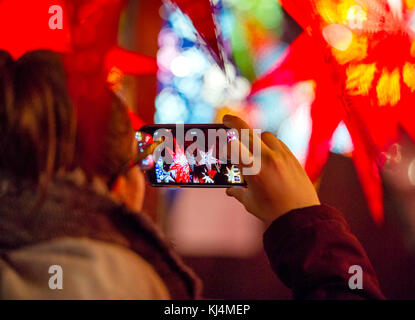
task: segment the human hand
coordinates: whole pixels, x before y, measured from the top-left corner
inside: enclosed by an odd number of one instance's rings
[[[247,183],[247,187],[231,187],[226,190],[227,195],[234,197],[245,206],[246,210],[265,222],[270,223],[282,215],[292,210],[321,204],[320,203],[317,193],[312,183],[301,165],[285,144],[278,139],[272,134],[268,132],[264,132],[260,137],[253,132],[251,128],[240,118],[228,115],[224,115],[223,122],[226,126],[237,130],[246,129],[250,130],[251,139],[260,139],[261,147],[261,153],[260,158],[253,161],[261,161],[261,167],[260,172],[256,175],[243,175]],[[234,141],[230,143],[239,143],[240,153],[247,152],[252,158],[252,150],[249,145],[245,145],[238,141]]]

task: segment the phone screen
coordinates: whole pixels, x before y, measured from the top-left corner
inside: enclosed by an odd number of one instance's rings
[[[228,128],[222,125],[182,125],[180,129],[175,125],[166,125],[162,125],[146,126],[140,129],[140,132],[144,132],[152,136],[154,141],[158,141],[163,142],[152,156],[154,161],[153,167],[147,171],[147,176],[153,186],[200,187],[216,187],[245,186],[245,184],[240,167],[236,164],[232,164],[228,157],[223,155],[224,148],[227,148],[227,143],[235,138],[235,131]]]

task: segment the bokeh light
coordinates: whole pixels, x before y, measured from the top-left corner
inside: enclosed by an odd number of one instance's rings
[[[251,82],[266,72],[285,55],[288,44],[280,40],[283,20],[282,10],[276,0],[219,0],[214,2],[216,6],[216,16],[228,56],[225,62],[226,74],[214,61],[195,35],[196,31],[190,19],[179,10],[165,5],[159,10],[164,21],[164,25],[159,35],[158,71],[159,91],[156,101],[155,123],[211,123],[220,120],[220,116],[227,112],[233,112],[244,117],[251,126],[272,132],[285,142],[302,162],[306,158],[311,129],[310,107],[314,99],[314,84],[306,82],[292,87],[277,87],[264,91],[253,97],[249,97]],[[350,153],[353,149],[350,137],[344,125],[340,125],[336,131],[331,143],[333,152],[342,153]],[[327,40],[338,42],[340,47],[346,45],[342,39],[333,39],[328,29]],[[356,10],[349,15],[360,18],[361,14]]]

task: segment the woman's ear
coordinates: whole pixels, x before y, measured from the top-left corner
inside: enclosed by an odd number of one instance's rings
[[[128,175],[121,175],[117,177],[110,192],[112,199],[127,206],[130,210],[138,212],[142,210],[144,199],[145,183],[145,179],[143,174],[137,166],[129,170]]]
[[[119,175],[114,182],[111,190],[110,191],[112,198],[118,202],[125,202],[125,196],[127,189],[127,184],[126,177],[123,175]]]

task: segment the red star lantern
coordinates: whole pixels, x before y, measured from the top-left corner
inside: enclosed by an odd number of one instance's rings
[[[120,48],[117,44],[118,40],[118,30],[120,14],[125,5],[125,0],[95,0],[87,1],[73,0],[68,4],[69,10],[70,21],[72,36],[72,49],[65,59],[69,76],[71,78],[75,78],[75,83],[74,88],[81,95],[80,90],[84,90],[85,95],[92,97],[91,88],[91,81],[97,80],[101,86],[108,78],[108,73],[115,68],[124,74],[136,75],[149,74],[155,74],[157,71],[156,59]],[[88,85],[79,85],[86,80]]]
[[[69,27],[67,19],[63,19],[62,29],[50,29],[49,22],[55,12],[53,6],[58,6],[64,10],[65,5],[63,0],[40,0],[34,1],[0,0],[0,49],[7,51],[16,59],[28,51],[39,49],[48,49],[61,52],[70,50],[70,44],[71,40]]]
[[[111,105],[113,98],[106,89],[107,82],[113,90],[118,87],[123,74],[137,75],[142,74],[155,74],[157,70],[156,59],[123,49],[118,46],[118,29],[121,12],[126,4],[126,0],[72,0],[69,7],[70,13],[70,22],[72,34],[72,52],[66,53],[64,57],[68,78],[68,84],[71,95],[78,109],[79,129],[83,137],[83,147],[85,155],[84,166],[93,168],[100,154],[102,132],[106,129],[111,110]],[[130,117],[135,129],[143,123],[137,115],[130,111]]]
[[[410,0],[281,0],[281,4],[300,25],[305,30],[290,47],[284,60],[264,76],[256,81],[253,86],[253,94],[267,87],[314,79],[315,84],[316,98],[312,105],[311,114],[313,124],[306,165],[306,170],[313,181],[320,175],[329,153],[331,138],[340,121],[344,121],[352,138],[354,145],[353,159],[374,220],[380,224],[383,220],[383,197],[379,169],[385,161],[385,153],[398,138],[398,126],[402,127],[415,141],[415,109],[413,105],[415,101],[415,68],[414,15],[415,1]]]
[[[13,0],[0,0],[0,49],[9,51],[14,58],[18,58],[27,51],[46,49],[58,52],[71,52],[78,55],[73,65],[77,71],[96,71],[99,63],[108,72],[112,67],[116,67],[126,74],[136,75],[147,74],[155,74],[157,70],[157,65],[154,58],[143,55],[117,47],[118,26],[121,10],[125,4],[125,0],[96,0],[84,1],[40,0],[36,1],[24,0],[19,1]],[[54,22],[56,13],[62,17],[62,26],[58,28],[51,28],[50,22]]]
[[[170,167],[169,172],[173,172],[177,183],[186,183],[190,182],[190,165],[183,146],[178,145],[175,141],[175,152],[168,148],[167,149],[171,156],[173,160],[173,162]]]

